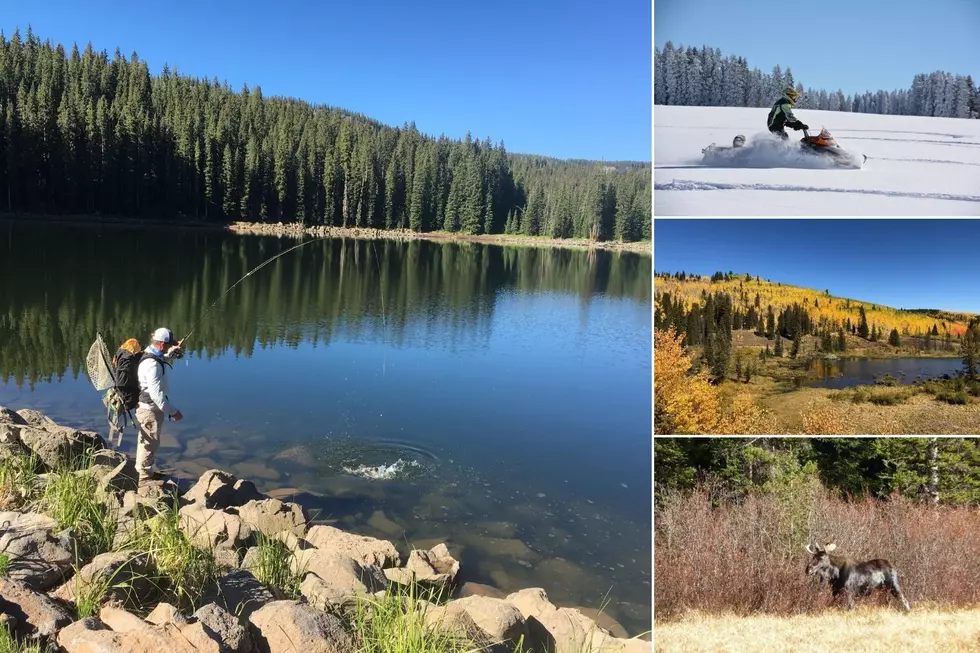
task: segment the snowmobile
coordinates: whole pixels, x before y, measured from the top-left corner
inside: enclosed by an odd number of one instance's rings
[[[821,155],[826,155],[832,157],[837,165],[853,168],[860,168],[867,159],[865,154],[859,162],[856,156],[843,149],[826,128],[822,127],[819,135],[813,136],[804,128],[804,137],[800,140],[803,150]]]

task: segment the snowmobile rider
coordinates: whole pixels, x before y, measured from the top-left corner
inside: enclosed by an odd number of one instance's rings
[[[785,140],[788,136],[783,127],[789,127],[796,130],[808,130],[808,126],[797,119],[791,109],[802,94],[793,87],[787,87],[783,92],[783,96],[775,102],[768,116],[767,124],[770,132]]]
[[[165,414],[176,421],[183,419],[182,413],[173,406],[168,397],[169,386],[166,367],[172,367],[172,362],[182,356],[181,343],[177,341],[170,329],[160,327],[151,336],[150,343],[143,352],[137,371],[140,388],[139,404],[136,413],[136,417],[139,427],[136,458],[136,465],[140,485],[154,478],[155,474],[154,465]]]

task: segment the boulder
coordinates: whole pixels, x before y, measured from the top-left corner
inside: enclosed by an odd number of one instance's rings
[[[185,531],[195,545],[208,549],[229,548],[243,550],[247,548],[253,541],[252,529],[237,516],[220,510],[207,508],[197,502],[183,507],[179,512],[181,529]]]
[[[440,544],[427,551],[414,549],[410,553],[408,561],[404,568],[390,568],[384,570],[385,576],[392,582],[408,586],[414,581],[443,595],[448,597],[459,570],[459,562],[451,556],[445,544]]]
[[[222,510],[231,507],[241,506],[253,500],[261,500],[263,496],[250,481],[239,480],[231,474],[216,469],[212,469],[203,473],[195,485],[190,488],[184,496],[185,500],[190,503],[199,504],[207,508]]]
[[[425,601],[418,601],[415,606],[417,610],[421,610],[424,625],[440,633],[449,634],[456,638],[463,638],[479,647],[484,649],[493,643],[491,637],[479,627],[466,611],[456,607],[451,604],[439,605],[432,604]]]
[[[398,551],[392,543],[381,539],[358,535],[346,532],[334,527],[325,525],[314,525],[308,532],[305,539],[315,548],[344,554],[365,565],[374,565],[382,568],[397,567],[401,562]]]
[[[237,508],[237,514],[254,531],[260,532],[268,537],[272,537],[282,532],[288,532],[300,537],[305,534],[308,518],[301,506],[295,503],[285,503],[277,499],[263,499],[261,500],[252,500]]]
[[[264,653],[349,653],[354,647],[350,637],[344,629],[340,619],[299,601],[274,601],[253,612],[249,619],[252,634],[258,650]]]
[[[38,428],[48,428],[57,425],[54,420],[44,414],[40,411],[32,409],[22,409],[15,412],[21,417],[23,424],[29,425]]]
[[[57,530],[61,528],[55,520],[42,514],[32,513],[5,512],[0,514],[0,553],[6,554],[10,559],[8,577],[22,581],[36,590],[45,591],[62,583],[71,573],[74,560],[73,552],[75,548],[70,532]]]
[[[0,424],[5,424],[26,425],[27,423],[25,419],[19,414],[3,406],[0,406]]]
[[[224,651],[231,653],[250,653],[254,647],[250,630],[243,625],[230,613],[215,603],[209,603],[195,612],[193,616],[205,629],[222,642]]]
[[[53,637],[60,630],[72,622],[72,616],[68,611],[46,595],[32,589],[21,581],[0,577],[0,612],[11,616],[15,624],[15,633],[20,638],[35,636],[45,638]]]
[[[146,621],[155,625],[162,625],[168,623],[183,624],[188,620],[180,613],[176,607],[171,604],[165,602],[161,602],[147,615]]]
[[[109,552],[98,555],[80,570],[76,577],[68,582],[76,596],[93,588],[106,587],[103,602],[117,602],[122,605],[135,608],[152,603],[159,593],[158,585],[153,579],[156,570],[147,553],[131,552]]]
[[[577,610],[566,608],[558,608],[549,601],[543,588],[530,588],[508,595],[507,600],[517,607],[525,617],[529,636],[528,640],[532,646],[557,653],[577,653],[583,650],[595,651],[597,653],[624,653],[643,650],[650,651],[650,643],[639,640],[627,640],[614,637],[605,629],[597,625],[596,622]]]
[[[99,617],[102,622],[112,630],[116,632],[125,632],[145,630],[150,629],[152,625],[135,615],[123,609],[115,607],[105,606],[99,612]]]
[[[290,560],[291,571],[298,576],[308,578],[310,574],[317,576],[322,583],[303,584],[318,597],[317,601],[322,605],[332,604],[339,605],[356,596],[365,596],[384,589],[387,584],[384,574],[380,568],[372,565],[362,565],[347,555],[313,548],[304,550],[296,550]]]
[[[41,462],[47,470],[53,470],[65,465],[73,465],[87,451],[104,449],[107,445],[99,434],[89,431],[83,431],[52,424],[42,428],[27,426],[20,426],[20,439],[23,444],[37,455]]]
[[[101,618],[90,617],[79,621],[63,629],[58,635],[58,644],[68,653],[157,653],[162,651],[168,653],[219,653],[223,650],[221,641],[210,633],[204,625],[197,623],[153,625],[123,611],[104,607]],[[110,624],[121,629],[116,631]]]
[[[240,622],[245,623],[251,614],[265,605],[276,600],[271,592],[257,580],[252,573],[244,569],[238,569],[220,577],[215,584],[205,591],[204,602],[214,602],[232,614],[238,616]]]
[[[476,596],[472,596],[453,601],[449,604],[455,608],[466,612],[478,626],[492,638],[494,642],[501,642],[513,647],[519,642],[528,638],[528,634],[525,617],[519,609],[513,604],[504,599]]]
[[[99,491],[105,494],[111,494],[117,497],[121,497],[128,492],[135,492],[138,488],[138,476],[135,466],[135,462],[124,454],[113,451],[103,451],[97,453],[91,471],[97,481]]]

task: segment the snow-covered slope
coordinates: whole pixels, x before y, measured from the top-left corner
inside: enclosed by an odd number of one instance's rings
[[[844,149],[868,155],[862,169],[838,169],[822,161],[757,147],[761,139],[769,138],[765,126],[768,110],[764,108],[654,106],[654,199],[656,216],[683,215],[808,215],[930,216],[935,215],[980,216],[980,120],[878,115],[796,109],[796,115],[816,133],[824,125]],[[701,150],[711,143],[730,147],[735,134],[745,134],[753,151],[732,166],[703,163]],[[794,141],[802,137],[802,132],[787,130]]]

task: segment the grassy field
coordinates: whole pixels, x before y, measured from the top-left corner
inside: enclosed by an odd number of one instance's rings
[[[698,652],[725,653],[757,652],[776,653],[825,653],[829,651],[846,651],[850,653],[949,652],[980,651],[980,608],[957,611],[943,611],[927,608],[914,608],[908,615],[895,610],[870,607],[860,607],[852,613],[832,609],[819,614],[798,615],[790,617],[710,615],[691,613],[675,621],[656,624],[654,632],[654,651],[666,653],[694,653]]]
[[[764,363],[758,356],[766,345],[773,351],[775,342],[745,330],[733,333],[734,358],[739,357],[755,366],[750,382],[729,380],[718,386],[719,393],[726,401],[733,401],[738,394],[747,396],[770,413],[776,432],[783,434],[801,433],[835,435],[860,434],[976,434],[980,424],[980,400],[968,395],[966,403],[958,405],[938,400],[936,396],[907,383],[897,386],[871,385],[840,391],[806,386],[805,381],[812,375],[807,369],[807,357],[815,354],[816,338],[806,337],[801,344],[801,354],[798,359],[769,357]],[[908,357],[955,358],[958,352],[916,350],[913,346],[893,347],[883,343],[872,343],[848,337],[849,350],[841,357],[879,359]],[[786,351],[791,345],[784,341]]]

